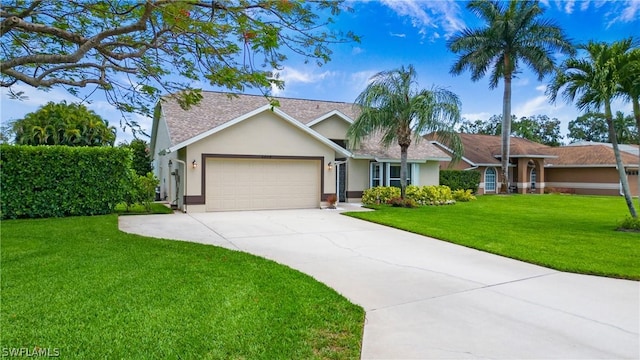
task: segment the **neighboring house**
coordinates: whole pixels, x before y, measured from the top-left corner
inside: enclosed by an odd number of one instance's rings
[[[580,194],[617,195],[621,193],[621,188],[612,148],[610,144],[595,144],[552,147],[516,137],[511,137],[509,169],[511,180],[510,191],[520,193],[543,193],[545,190]],[[478,194],[499,193],[501,168],[501,136],[470,134],[459,134],[464,147],[462,160],[451,166],[455,169],[480,171],[481,177]],[[638,157],[624,151],[621,154],[632,193],[638,195]],[[433,135],[427,135],[427,139],[447,153],[452,153],[446,145],[437,141]],[[449,161],[441,162],[441,169],[449,167]]]
[[[365,139],[355,150],[348,146],[346,136],[347,129],[357,116],[356,107],[348,103],[282,98],[278,98],[280,106],[272,107],[264,96],[236,95],[220,92],[203,92],[203,98],[200,104],[185,111],[173,100],[167,97],[158,103],[151,136],[151,148],[156,176],[160,179],[161,196],[181,209],[195,212],[233,210],[319,208],[329,195],[336,194],[341,202],[356,202],[361,200],[362,192],[369,187],[381,185],[399,185],[400,153],[399,145],[383,148],[376,137]],[[418,185],[433,185],[439,183],[439,161],[451,160],[449,156],[428,141],[420,141],[409,148],[409,182]]]

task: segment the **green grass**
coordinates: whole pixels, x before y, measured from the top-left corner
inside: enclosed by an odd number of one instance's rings
[[[117,215],[106,216],[2,221],[0,348],[58,349],[63,358],[92,359],[101,358],[116,359],[358,359],[365,311],[324,285],[299,272],[256,256],[206,245],[148,238],[124,233],[117,230]]]
[[[513,195],[509,196],[481,196],[475,201],[448,206],[421,207],[417,209],[395,208],[383,206],[372,212],[354,212],[347,215],[428,236],[488,252],[545,266],[563,271],[629,279],[640,280],[640,233],[614,231],[629,213],[623,198],[618,197],[550,195]]]
[[[161,203],[151,203],[150,210],[152,211],[148,211],[142,204],[138,204],[132,205],[127,211],[125,204],[123,203],[117,205],[115,209],[117,214],[124,215],[128,215],[132,214],[136,215],[145,214],[169,214],[173,213],[173,210],[167,206]]]

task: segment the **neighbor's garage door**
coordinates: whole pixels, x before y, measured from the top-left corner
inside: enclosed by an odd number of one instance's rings
[[[320,202],[320,160],[246,159],[237,159],[208,159],[206,165],[206,211],[243,210],[313,208],[318,207]]]

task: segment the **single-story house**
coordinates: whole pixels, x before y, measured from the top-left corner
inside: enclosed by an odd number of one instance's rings
[[[235,210],[318,208],[333,194],[342,202],[359,202],[366,188],[381,185],[398,185],[400,180],[400,146],[383,147],[376,135],[365,139],[355,148],[348,145],[346,135],[347,129],[357,117],[357,108],[348,103],[287,98],[278,98],[280,106],[272,107],[264,96],[210,92],[202,92],[203,100],[186,111],[172,97],[165,97],[158,102],[153,123],[150,146],[156,175],[160,180],[160,196],[179,208],[195,212]],[[408,149],[409,172],[408,182],[417,185],[434,185],[439,183],[439,162],[450,160],[448,155],[428,141],[419,141]]]
[[[617,195],[622,193],[614,155],[610,144],[595,144],[552,147],[516,137],[512,137],[510,143],[509,173],[512,180],[510,191],[520,193],[542,193],[546,190],[582,194],[607,195]],[[482,176],[477,194],[489,194],[499,192],[501,184],[501,137],[497,136],[459,133],[464,149],[462,160],[452,165],[451,168],[463,170],[479,170]],[[620,151],[632,194],[638,195],[638,156],[625,151]],[[434,140],[433,135],[426,135],[427,139],[444,151],[451,155],[451,150],[447,145]],[[440,168],[448,168],[451,161],[443,161]]]

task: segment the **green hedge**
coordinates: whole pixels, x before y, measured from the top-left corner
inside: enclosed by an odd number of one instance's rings
[[[476,193],[478,189],[481,177],[481,172],[474,170],[440,170],[440,184],[447,186],[453,190],[470,190],[474,193]]]
[[[27,146],[0,145],[1,195],[1,218],[28,218],[94,215],[112,213],[117,203],[122,201],[130,184],[131,152],[127,149],[108,147]]]

